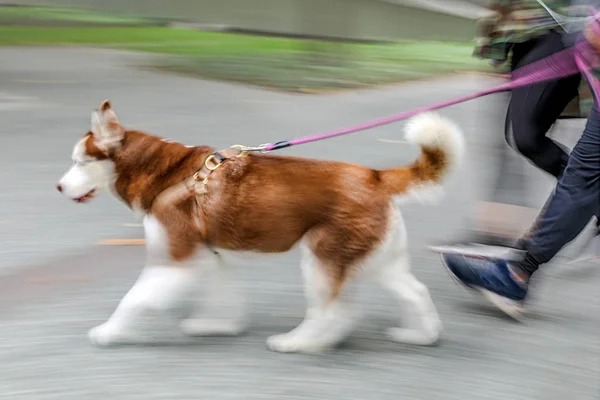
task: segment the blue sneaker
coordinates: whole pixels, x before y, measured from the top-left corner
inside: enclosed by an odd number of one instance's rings
[[[509,261],[502,259],[495,259],[474,255],[441,253],[443,263],[454,278],[469,288],[479,291],[495,306],[514,319],[521,320],[524,312],[524,303],[528,290],[528,283],[517,280],[509,269]]]

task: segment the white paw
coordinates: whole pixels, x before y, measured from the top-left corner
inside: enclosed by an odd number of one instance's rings
[[[185,335],[192,336],[237,336],[244,332],[246,328],[246,324],[242,322],[237,321],[214,319],[199,319],[191,318],[183,320],[180,324],[180,329]]]
[[[275,335],[267,338],[267,346],[271,351],[283,353],[306,353],[311,354],[323,352],[327,347],[324,343],[308,340],[307,340],[296,334],[290,333],[285,334]]]
[[[414,329],[396,328],[391,328],[387,330],[387,334],[390,339],[397,342],[407,344],[423,346],[429,346],[436,345],[441,340],[441,329],[436,329],[427,331]]]
[[[138,339],[137,335],[130,333],[123,332],[114,325],[107,322],[91,329],[88,333],[88,337],[91,343],[97,346],[107,346],[116,344],[133,343],[137,341]]]

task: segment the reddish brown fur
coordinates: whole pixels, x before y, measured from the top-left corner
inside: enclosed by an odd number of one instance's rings
[[[89,133],[86,145],[88,155],[100,159],[108,157],[114,162],[117,175],[115,189],[124,202],[156,216],[168,233],[171,256],[176,260],[181,261],[193,256],[198,247],[208,245],[226,250],[274,253],[287,251],[303,237],[331,278],[332,296],[336,296],[350,270],[356,267],[383,239],[387,229],[391,196],[405,191],[412,182],[438,177],[446,162],[443,151],[435,149],[423,149],[421,157],[410,167],[378,171],[354,164],[270,155],[250,155],[246,157],[230,159],[210,175],[206,194],[199,201],[202,207],[198,210],[193,196],[179,204],[154,203],[157,196],[166,189],[185,180],[201,168],[205,160],[215,149],[204,146],[189,148],[177,143],[164,142],[160,138],[136,131],[126,131],[120,146],[112,150],[108,156],[95,145],[93,136]],[[194,224],[194,212],[200,212],[206,223],[206,236]]]
[[[444,171],[448,163],[446,156],[442,149],[436,148],[427,148],[423,147],[421,151],[421,155],[412,165],[407,168],[390,169],[385,171],[381,171],[381,180],[383,181],[388,193],[392,195],[406,191],[409,185],[429,180],[435,181],[439,181],[442,171]]]
[[[88,156],[97,160],[104,160],[108,159],[108,154],[100,149],[94,142],[93,132],[88,132],[85,136],[85,151]]]
[[[111,104],[109,100],[105,100],[101,103],[100,110],[102,112],[103,112],[107,111],[111,109]]]

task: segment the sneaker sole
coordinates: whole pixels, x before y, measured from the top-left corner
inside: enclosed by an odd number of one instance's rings
[[[517,302],[498,295],[485,289],[480,288],[476,288],[488,301],[508,316],[515,320],[519,322],[523,322],[525,312],[525,308]]]

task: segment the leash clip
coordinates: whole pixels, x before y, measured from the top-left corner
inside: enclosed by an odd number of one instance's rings
[[[240,157],[244,157],[249,154],[247,153],[254,152],[265,153],[269,152],[266,149],[269,144],[265,143],[258,146],[248,147],[249,146],[237,145],[231,146],[231,148],[235,148],[240,150],[243,153],[238,156]]]
[[[234,145],[229,148],[240,150],[240,154],[235,157],[246,157],[249,153],[249,151],[251,151],[249,147],[242,145]]]

